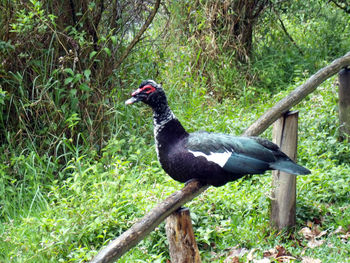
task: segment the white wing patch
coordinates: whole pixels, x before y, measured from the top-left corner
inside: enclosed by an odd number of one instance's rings
[[[211,152],[208,156],[204,153],[199,151],[190,151],[195,157],[202,156],[206,158],[207,160],[215,163],[222,167],[225,165],[232,153],[227,151],[222,153],[215,153]]]

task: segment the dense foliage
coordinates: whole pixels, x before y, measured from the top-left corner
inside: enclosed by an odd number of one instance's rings
[[[57,1],[0,1],[0,153],[0,262],[56,262],[89,261],[103,245],[124,231],[158,202],[182,186],[164,174],[157,161],[153,143],[150,110],[140,105],[125,108],[124,101],[141,80],[151,78],[163,83],[172,109],[189,131],[204,130],[239,134],[266,110],[317,70],[348,51],[350,44],[350,16],[345,1],[200,1],[192,0],[162,2],[153,23],[125,59],[120,59],[150,13],[156,1],[79,1]],[[348,203],[350,190],[348,182],[350,149],[347,141],[338,142],[336,79],[332,78],[299,105],[300,117],[298,160],[312,171],[312,176],[298,177],[297,224],[294,231],[275,232],[269,225],[270,176],[254,176],[217,188],[211,188],[190,203],[193,223],[203,262],[223,262],[239,247],[261,258],[271,247],[282,246],[298,261],[307,256],[327,262],[347,262],[349,253],[350,207]],[[123,257],[120,262],[166,262],[168,255],[164,226],[160,225],[151,235]],[[324,241],[313,248],[299,231],[305,226],[327,233],[316,239]],[[252,33],[242,41],[242,32],[249,26]],[[248,260],[248,253],[242,253],[240,261]],[[269,130],[262,135],[270,138]]]

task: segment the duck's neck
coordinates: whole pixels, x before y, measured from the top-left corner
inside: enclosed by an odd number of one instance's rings
[[[151,106],[153,110],[153,114],[154,130],[155,139],[163,142],[161,143],[166,143],[170,141],[168,140],[175,141],[184,137],[182,136],[186,136],[189,134],[185,130],[181,124],[177,119],[174,114],[171,110],[167,103],[165,96],[163,98],[153,102]]]
[[[153,120],[154,126],[161,126],[165,124],[171,120],[176,118],[175,116],[169,107],[168,105],[161,110],[153,110]]]
[[[153,114],[154,132],[156,136],[163,128],[166,124],[172,120],[176,119],[175,115],[174,114],[168,106],[167,106],[161,110],[153,110]]]
[[[165,140],[162,142],[166,143],[167,140],[170,144],[170,141],[175,141],[179,139],[181,139],[185,136],[188,136],[188,134],[174,114],[168,106],[167,104],[162,110],[158,111],[153,109],[154,111],[153,119],[154,125],[154,133],[156,140]],[[163,135],[160,135],[162,131],[163,131]]]
[[[162,111],[163,112],[158,112],[154,111],[154,135],[156,146],[156,150],[158,159],[162,165],[166,165],[166,157],[168,152],[171,151],[172,147],[182,140],[188,136],[188,134],[179,121],[172,112],[168,106],[167,109]]]

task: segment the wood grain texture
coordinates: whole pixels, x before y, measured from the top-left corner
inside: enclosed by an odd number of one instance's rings
[[[272,188],[271,211],[271,224],[279,229],[294,226],[296,222],[296,176],[276,170],[272,172],[273,176]],[[281,149],[285,153],[293,160],[296,161],[297,145],[298,123],[298,112],[288,112],[276,121],[273,127],[273,142],[277,144]]]
[[[167,237],[169,244],[169,251],[170,255],[171,263],[201,263],[201,261],[197,243],[196,243],[189,210],[188,208],[180,208],[171,214],[166,220],[166,226],[165,226]]]
[[[343,140],[350,136],[350,70],[349,68],[345,68],[340,71],[338,76],[339,80],[339,89],[338,93],[339,99],[339,109],[340,139]]]

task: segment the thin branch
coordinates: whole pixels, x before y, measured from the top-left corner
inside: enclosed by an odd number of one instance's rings
[[[272,6],[272,10],[273,12],[277,17],[280,23],[280,25],[283,31],[288,38],[291,42],[297,49],[301,55],[304,55],[302,50],[296,43],[292,37],[288,32],[284,24],[282,19],[280,18],[279,14],[274,7],[275,6]]]
[[[121,56],[114,66],[114,68],[118,68],[129,54],[132,49],[139,41],[142,35],[147,29],[153,20],[159,8],[161,0],[157,0],[154,7],[152,12],[149,16],[144,24],[141,28],[140,30],[132,41]]]
[[[280,23],[282,29],[291,42],[297,49],[299,51],[300,55],[304,55],[302,50],[296,43],[292,37],[288,32],[281,18],[278,15],[278,19]]]

